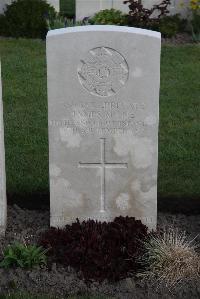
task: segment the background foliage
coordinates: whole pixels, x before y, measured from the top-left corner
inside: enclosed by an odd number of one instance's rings
[[[12,3],[8,5],[4,15],[0,15],[0,35],[7,36],[17,37],[38,38],[45,38],[48,30],[48,26],[46,21],[47,17],[51,22],[55,17],[55,11],[53,7],[48,4],[43,0],[17,0]]]
[[[91,24],[97,24],[104,25],[108,24],[113,25],[123,25],[136,27],[154,30],[161,32],[163,37],[170,37],[174,36],[179,32],[185,31],[186,27],[186,21],[180,18],[181,17],[177,14],[173,16],[168,15],[169,11],[168,9],[171,1],[169,0],[162,0],[159,4],[155,5],[150,9],[145,8],[140,0],[126,0],[123,4],[128,5],[129,9],[128,15],[125,14],[118,10],[114,9],[108,9],[97,12],[94,16],[89,19]]]
[[[190,0],[190,2],[189,7],[192,13],[192,19],[190,23],[191,30],[192,32],[193,40],[197,42],[199,42],[200,40],[200,0]]]
[[[60,0],[60,10],[61,14],[67,17],[71,18],[75,17],[75,12],[76,0]]]
[[[97,13],[90,19],[90,23],[92,24],[99,25],[125,25],[127,22],[126,14],[125,16],[120,10],[112,9],[106,9]]]

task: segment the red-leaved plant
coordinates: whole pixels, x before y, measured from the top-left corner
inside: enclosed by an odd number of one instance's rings
[[[93,279],[101,281],[107,279],[112,281],[121,279],[136,274],[141,268],[141,263],[138,262],[138,258],[144,253],[144,241],[148,234],[147,227],[133,217],[123,217],[119,216],[114,221],[109,223],[103,222],[103,223],[92,220],[85,221],[81,223],[78,220],[71,225],[66,225],[65,229],[58,229],[52,228],[44,233],[39,243],[45,248],[51,248],[48,252],[51,262],[61,263],[64,266],[70,266],[81,272],[83,276],[86,280]]]
[[[141,0],[125,0],[123,4],[128,4],[129,8],[128,20],[128,24],[131,26],[135,26],[143,28],[151,28],[156,27],[162,17],[166,16],[169,12],[168,8],[171,3],[171,0],[163,0],[161,3],[153,5],[150,9],[144,7]]]

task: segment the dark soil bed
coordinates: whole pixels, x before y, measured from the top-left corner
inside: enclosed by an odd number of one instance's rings
[[[0,293],[23,291],[21,292],[29,292],[33,294],[46,294],[59,296],[60,297],[73,294],[99,294],[114,298],[146,298],[152,299],[159,298],[200,298],[200,279],[197,280],[179,284],[174,290],[170,291],[165,288],[156,289],[156,286],[149,282],[143,282],[129,278],[123,280],[117,283],[110,284],[106,281],[102,283],[93,282],[87,283],[80,279],[80,274],[69,268],[65,269],[60,265],[53,264],[51,269],[42,269],[27,271],[20,269],[14,269],[6,270],[0,269]],[[8,208],[8,224],[6,237],[1,243],[0,254],[5,245],[15,240],[30,242],[35,242],[43,231],[49,227],[49,211],[36,211],[24,210],[15,205]],[[158,217],[158,227],[169,226],[177,227],[185,231],[192,236],[196,236],[200,230],[200,215],[192,215],[188,216],[181,214],[177,215],[173,215],[161,213]],[[200,242],[200,237],[198,238]]]

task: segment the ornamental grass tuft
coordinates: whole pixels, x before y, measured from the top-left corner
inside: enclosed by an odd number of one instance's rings
[[[146,279],[156,282],[158,287],[165,286],[170,289],[174,287],[179,283],[188,280],[193,279],[197,279],[200,274],[200,258],[196,250],[199,246],[195,243],[195,239],[189,239],[185,232],[181,232],[177,229],[171,227],[162,232],[158,234],[153,235],[147,238],[144,243],[146,250],[144,255],[141,260],[141,264],[146,265],[146,270],[138,276],[142,276]]]

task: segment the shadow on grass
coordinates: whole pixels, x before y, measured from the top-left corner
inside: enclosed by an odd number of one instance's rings
[[[158,197],[158,210],[159,212],[175,214],[182,213],[180,214],[192,215],[196,215],[200,214],[200,199],[196,198],[172,198],[174,197],[164,198]],[[20,208],[23,208],[33,210],[49,210],[50,208],[50,194],[45,191],[42,191],[34,193],[14,194],[7,194],[8,204],[11,205],[17,204]]]

